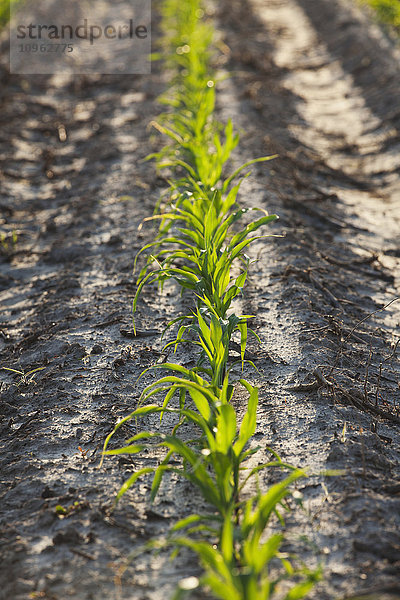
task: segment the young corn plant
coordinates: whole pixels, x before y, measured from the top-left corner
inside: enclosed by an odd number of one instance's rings
[[[215,598],[222,600],[271,600],[276,597],[276,591],[283,600],[299,600],[306,597],[321,576],[321,569],[310,570],[306,568],[296,569],[286,555],[280,552],[283,536],[276,533],[265,539],[265,531],[278,508],[290,493],[290,485],[306,474],[301,470],[293,469],[291,474],[282,481],[272,486],[266,494],[258,494],[244,503],[237,518],[228,514],[224,517],[219,545],[215,545],[195,539],[191,536],[172,537],[171,543],[178,547],[190,548],[199,557],[204,569],[204,574],[200,581],[194,582],[191,589],[201,585],[211,590]],[[173,534],[196,522],[194,517],[178,522],[173,528]],[[281,560],[281,567],[279,575],[271,576],[270,569],[271,562]],[[180,600],[187,595],[184,586],[177,590],[174,600]],[[284,596],[281,589],[284,581],[293,582]]]
[[[233,301],[241,293],[247,277],[249,261],[244,251],[251,243],[263,236],[253,236],[253,232],[276,219],[276,215],[266,215],[249,224],[236,234],[232,229],[248,210],[244,209],[231,209],[235,202],[235,196],[231,194],[225,207],[221,202],[221,195],[216,192],[211,203],[206,206],[202,198],[193,200],[191,196],[182,201],[181,207],[172,212],[158,216],[163,220],[178,223],[175,235],[165,235],[165,227],[160,239],[144,247],[144,251],[155,245],[157,249],[140,273],[138,289],[133,303],[133,315],[136,310],[137,303],[144,285],[157,282],[161,287],[166,280],[173,279],[184,289],[192,290],[196,299],[197,313],[181,317],[187,322],[179,330],[176,341],[182,341],[182,333],[189,328],[200,334],[198,343],[212,362],[216,346],[211,347],[204,328],[209,327],[213,330],[222,330],[219,339],[223,338],[225,347],[223,364],[226,364],[231,337],[236,330],[240,332],[243,356],[247,339],[247,320],[250,316],[243,315],[239,317],[228,315]],[[240,267],[239,274],[233,275],[232,271],[237,262]],[[222,377],[218,374],[217,379],[221,385],[225,369],[219,369]],[[221,216],[221,206],[231,211]]]
[[[272,580],[269,574],[269,563],[278,556],[283,535],[276,534],[265,540],[263,535],[272,515],[278,514],[278,508],[289,493],[289,486],[306,473],[285,465],[278,460],[252,469],[243,482],[239,481],[240,471],[246,471],[245,462],[256,450],[244,450],[255,431],[258,396],[258,390],[246,382],[241,381],[249,393],[248,407],[238,432],[236,424],[236,414],[226,395],[219,400],[210,393],[206,393],[203,386],[189,385],[187,381],[171,376],[168,381],[157,382],[145,390],[144,395],[148,397],[168,383],[189,393],[200,414],[190,409],[173,409],[151,405],[137,409],[127,419],[166,412],[179,414],[181,420],[171,435],[151,432],[141,432],[130,439],[126,447],[115,450],[105,450],[105,455],[134,454],[155,445],[167,448],[167,456],[157,468],[144,468],[134,473],[121,488],[117,500],[143,475],[154,473],[151,491],[151,500],[155,498],[165,472],[178,473],[197,487],[203,497],[215,510],[210,514],[194,514],[181,520],[172,528],[169,543],[178,548],[182,546],[188,547],[197,554],[205,570],[201,583],[210,588],[216,598],[244,600],[265,600],[273,597],[283,579],[301,578],[285,596],[285,600],[303,599],[319,578],[320,570],[310,571],[306,569],[295,571],[286,557],[282,556],[283,572]],[[292,472],[287,478],[271,487],[265,495],[260,493],[244,502],[240,501],[239,494],[247,482],[264,467],[290,467]],[[201,430],[202,435],[197,439],[185,442],[177,436],[177,430],[184,421],[189,421]],[[206,539],[198,539],[199,532],[217,539],[217,546]],[[170,462],[178,456],[182,459],[182,467],[171,466]],[[122,422],[115,427],[114,433],[121,426]],[[111,434],[105,444],[105,449],[111,438]]]
[[[118,493],[117,500],[142,476],[152,473],[151,500],[155,498],[165,474],[169,472],[177,473],[193,484],[213,510],[210,515],[193,514],[178,522],[172,529],[170,543],[176,547],[185,546],[197,553],[205,569],[202,583],[210,588],[216,597],[224,599],[230,596],[240,600],[267,599],[272,597],[282,579],[301,575],[301,581],[293,586],[285,598],[291,600],[303,598],[318,578],[319,571],[295,572],[290,563],[283,559],[284,574],[272,581],[269,576],[268,563],[277,556],[282,539],[282,535],[275,535],[264,541],[262,537],[272,514],[278,514],[278,508],[289,493],[289,486],[306,473],[278,460],[252,468],[246,467],[246,462],[259,448],[249,449],[248,445],[255,431],[259,391],[244,380],[240,381],[249,395],[246,411],[239,428],[235,411],[230,402],[234,391],[226,376],[222,388],[215,393],[212,386],[195,373],[180,365],[163,365],[182,376],[171,375],[164,377],[147,387],[142,394],[142,402],[149,400],[156,394],[165,394],[162,406],[148,404],[137,409],[118,424],[105,442],[104,455],[134,454],[155,447],[167,449],[166,457],[158,467],[142,469],[132,474]],[[107,451],[108,444],[115,432],[128,420],[165,412],[177,414],[178,421],[170,435],[152,431],[142,432],[129,439],[125,447]],[[291,475],[272,487],[264,496],[260,493],[244,502],[240,500],[240,494],[248,481],[257,476],[260,470],[269,467],[286,467],[292,471]],[[188,442],[178,436],[179,428],[189,421],[201,434]],[[195,539],[199,532],[217,539],[217,546],[204,539]],[[179,395],[180,408],[169,408],[174,394]],[[185,407],[185,396],[190,397],[193,407]],[[181,466],[176,466],[176,458],[181,458]]]
[[[175,75],[168,93],[161,98],[161,102],[173,109],[166,118],[161,117],[161,121],[165,120],[173,126],[171,130],[166,129],[172,140],[187,140],[200,148],[200,141],[208,143],[208,138],[216,124],[210,124],[209,120],[214,110],[215,98],[215,91],[213,82],[210,78],[211,45],[214,34],[212,26],[202,19],[204,12],[199,1],[192,1],[178,7],[176,2],[167,0],[162,4],[163,28],[164,33],[162,47],[167,57],[166,64]],[[162,152],[159,158],[171,155],[170,149],[166,148]],[[179,12],[179,18],[175,18],[177,7]]]
[[[248,449],[247,447],[255,431],[258,401],[258,390],[243,379],[239,381],[248,393],[247,409],[239,428],[235,410],[230,402],[234,391],[226,375],[222,388],[216,389],[201,377],[179,365],[164,365],[169,371],[178,373],[182,376],[170,375],[164,377],[147,387],[142,394],[142,401],[146,402],[159,393],[165,395],[162,406],[151,404],[141,406],[117,424],[105,442],[103,455],[135,454],[153,446],[167,448],[167,454],[159,467],[138,470],[125,482],[117,496],[117,501],[133,485],[140,476],[154,472],[151,494],[151,501],[155,498],[165,472],[178,473],[197,487],[207,502],[217,511],[222,523],[227,516],[231,519],[233,514],[237,514],[240,506],[239,494],[249,478],[261,469],[282,464],[275,461],[250,471],[244,482],[239,481],[241,472],[246,470],[245,462],[260,448]],[[119,428],[128,421],[153,414],[162,415],[166,412],[176,414],[178,421],[171,434],[167,435],[160,432],[140,432],[128,440],[126,446],[113,450],[106,450],[112,437]],[[198,436],[188,442],[179,437],[178,432],[183,423],[191,423],[198,431]],[[171,408],[170,404],[175,394],[179,395],[180,408]],[[176,463],[176,456],[182,460],[181,467],[171,466]],[[186,407],[185,396],[191,399],[192,407]]]
[[[253,211],[263,212],[264,216],[249,224],[235,234],[233,228],[250,209],[237,208],[231,209],[235,199],[230,199],[229,211],[222,213],[218,202],[220,195],[215,192],[213,200],[206,204],[202,198],[187,198],[182,201],[181,206],[170,212],[152,217],[159,219],[163,222],[162,234],[153,242],[145,246],[141,252],[154,247],[156,249],[139,275],[137,292],[134,303],[134,311],[142,288],[147,283],[156,281],[161,284],[167,279],[173,279],[184,288],[194,290],[197,296],[204,296],[214,306],[221,318],[225,317],[238,288],[242,288],[247,275],[248,260],[244,251],[253,242],[263,236],[252,236],[253,232],[277,219],[277,215],[267,215],[263,209],[254,208]],[[243,272],[237,282],[234,291],[230,285],[232,281],[231,271],[234,261],[242,263]],[[170,223],[175,223],[174,235],[168,235]],[[156,269],[150,270],[152,264],[156,264]]]
[[[181,169],[186,176],[178,182],[186,189],[196,190],[200,186],[203,194],[208,197],[215,187],[221,184],[223,168],[239,141],[239,135],[233,131],[233,125],[231,119],[224,127],[213,116],[215,105],[215,76],[212,71],[210,47],[214,36],[214,29],[202,19],[204,13],[200,2],[196,0],[178,6],[175,0],[168,0],[163,3],[163,15],[164,33],[163,48],[169,58],[166,62],[176,74],[168,94],[159,100],[170,107],[170,111],[162,115],[153,124],[159,131],[169,137],[171,143],[158,152],[149,157],[156,158],[159,168],[169,167],[174,171]],[[226,191],[227,185],[243,168],[259,160],[265,160],[271,157],[263,157],[244,165],[221,186]],[[178,8],[180,17],[175,14]]]

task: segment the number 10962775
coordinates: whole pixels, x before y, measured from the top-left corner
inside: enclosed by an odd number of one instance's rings
[[[38,53],[71,53],[74,49],[73,44],[59,44],[45,43],[39,44],[33,43],[29,44],[25,43],[18,46],[19,52]]]

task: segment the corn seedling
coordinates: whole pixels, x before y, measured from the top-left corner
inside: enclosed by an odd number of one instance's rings
[[[281,581],[297,579],[285,596],[279,595],[286,600],[299,600],[305,597],[319,579],[321,572],[319,568],[313,571],[304,568],[296,570],[286,556],[279,552],[283,538],[282,534],[275,534],[263,541],[263,534],[278,505],[289,493],[289,485],[305,474],[299,470],[295,470],[287,478],[271,487],[268,492],[246,502],[240,514],[240,522],[236,523],[228,513],[223,522],[219,546],[211,545],[204,541],[197,541],[186,536],[173,539],[175,545],[189,548],[197,554],[205,570],[204,576],[198,583],[208,587],[216,598],[223,600],[268,600],[275,597],[275,592],[280,592]],[[270,574],[270,562],[280,558],[283,568],[281,574],[272,578]],[[185,589],[178,589],[175,599],[183,598]],[[176,531],[180,529],[179,523],[174,529]]]
[[[5,232],[0,233],[0,246],[4,253],[7,254],[11,251],[15,250],[18,239],[18,235],[16,231],[14,230],[9,234],[3,233]]]
[[[236,186],[224,204],[221,200],[221,193],[215,192],[211,203],[205,205],[203,199],[192,200],[192,195],[187,194],[180,207],[174,212],[158,215],[163,221],[178,222],[178,235],[164,237],[165,227],[160,239],[146,246],[144,250],[154,246],[158,247],[157,252],[152,254],[149,261],[140,274],[138,288],[133,305],[133,313],[135,313],[138,300],[145,284],[157,282],[162,287],[165,280],[172,279],[183,289],[191,290],[196,297],[197,311],[180,319],[187,322],[181,326],[174,344],[184,341],[182,335],[188,329],[195,331],[199,337],[198,345],[202,347],[202,359],[205,354],[211,362],[219,365],[213,374],[220,386],[224,377],[230,341],[235,331],[239,331],[241,338],[241,352],[243,361],[247,338],[247,321],[250,315],[228,316],[233,300],[241,293],[247,277],[249,260],[244,251],[254,241],[263,236],[251,235],[259,228],[277,219],[275,215],[266,215],[249,224],[236,234],[231,230],[233,225],[237,223],[248,210],[244,209],[234,210],[221,218],[222,208],[232,207],[239,186]],[[235,262],[240,264],[239,274],[233,275],[232,268]],[[150,269],[151,262],[156,264],[157,269]]]
[[[241,291],[246,280],[249,261],[244,251],[253,242],[261,237],[252,235],[257,229],[277,219],[276,215],[266,215],[249,224],[236,234],[231,229],[250,209],[239,209],[222,216],[216,207],[219,194],[215,192],[213,201],[206,206],[202,199],[184,199],[182,205],[173,212],[164,213],[156,217],[165,222],[176,222],[176,231],[174,235],[164,236],[165,226],[161,237],[143,248],[147,250],[152,247],[156,247],[157,251],[151,255],[149,261],[139,275],[138,288],[132,309],[135,313],[137,301],[145,283],[157,282],[162,285],[166,279],[173,279],[183,288],[193,290],[198,298],[198,304],[212,305],[220,318],[225,318],[233,300]],[[241,264],[241,273],[233,282],[232,267],[235,261]],[[149,265],[156,263],[156,268],[149,271]]]
[[[16,385],[18,387],[22,385],[28,385],[35,382],[34,380],[37,373],[45,369],[45,367],[41,367],[33,369],[25,373],[24,371],[11,368],[7,367],[1,367],[1,369],[6,371],[17,375],[20,377],[18,382]]]
[[[155,469],[151,496],[153,500],[159,488],[163,476],[166,471],[178,472],[197,486],[205,499],[214,506],[222,517],[236,509],[239,498],[239,474],[243,462],[257,450],[244,450],[255,431],[258,400],[258,390],[245,381],[240,381],[249,393],[247,410],[238,431],[235,410],[229,402],[233,391],[229,386],[227,377],[217,395],[200,377],[194,375],[191,380],[182,377],[170,376],[162,378],[144,390],[144,396],[146,400],[158,393],[167,391],[162,408],[157,405],[147,405],[136,410],[127,418],[119,422],[105,444],[105,454],[137,453],[146,448],[142,440],[147,439],[152,443],[157,439],[157,445],[168,449],[167,456],[161,465]],[[171,435],[149,432],[137,434],[130,439],[125,447],[117,450],[106,450],[110,438],[126,421],[136,417],[164,412],[177,413],[180,418]],[[185,422],[189,422],[200,429],[200,435],[189,443],[181,440],[177,434],[179,427]],[[182,406],[178,409],[167,408],[175,392],[189,396],[196,410]],[[136,481],[137,477],[151,471],[136,472],[121,489],[118,498]],[[182,460],[182,468],[173,467],[169,464],[174,455],[178,455]],[[183,370],[183,367],[177,368],[174,364],[174,370]]]

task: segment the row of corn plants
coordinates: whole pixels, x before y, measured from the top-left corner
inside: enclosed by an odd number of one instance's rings
[[[232,367],[228,365],[229,347],[236,335],[240,341],[240,366],[243,374],[248,336],[250,315],[236,315],[233,304],[245,285],[250,262],[244,251],[262,235],[258,230],[278,218],[256,207],[251,209],[240,207],[237,197],[248,166],[272,157],[264,157],[249,161],[230,175],[225,176],[226,163],[240,140],[230,121],[224,126],[215,119],[215,75],[211,68],[214,31],[204,14],[200,0],[165,0],[162,4],[163,48],[172,83],[161,100],[169,109],[153,125],[170,140],[161,151],[153,155],[160,169],[168,169],[170,176],[168,193],[159,204],[151,220],[159,223],[154,241],[141,250],[148,256],[138,278],[138,287],[133,306],[134,314],[143,286],[172,280],[184,291],[189,291],[193,299],[191,313],[175,318],[166,328],[176,327],[175,338],[164,347],[172,352],[185,343],[196,349],[197,363],[191,370],[171,361],[153,368],[163,370],[163,375],[144,389],[137,409],[117,424],[105,442],[104,455],[137,454],[152,448],[165,449],[165,457],[157,467],[146,467],[133,473],[118,492],[117,500],[142,476],[152,474],[151,501],[156,497],[164,476],[169,473],[178,474],[195,486],[210,508],[208,514],[192,514],[174,525],[166,543],[176,548],[191,548],[199,557],[205,572],[200,581],[191,577],[177,590],[177,599],[199,584],[209,589],[214,597],[227,600],[267,600],[280,592],[280,598],[295,600],[306,596],[319,576],[319,571],[295,568],[289,558],[280,552],[282,533],[267,534],[272,517],[282,519],[292,483],[305,475],[304,471],[285,464],[275,454],[269,463],[252,467],[249,459],[259,448],[249,448],[256,426],[259,390],[242,377],[234,381]],[[111,438],[128,420],[158,415],[161,421],[166,413],[177,417],[170,434],[162,433],[159,427],[133,435],[122,448],[108,449]],[[257,474],[266,467],[284,469],[289,473],[265,492],[260,491]],[[245,414],[240,423],[233,404],[247,395]],[[239,228],[239,224],[251,210],[258,213],[258,217]],[[181,428],[189,424],[194,433],[189,441]],[[287,588],[280,586],[283,579],[288,581]],[[277,570],[271,575],[271,561]]]

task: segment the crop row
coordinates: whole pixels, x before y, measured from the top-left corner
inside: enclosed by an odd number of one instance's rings
[[[168,473],[177,473],[195,486],[209,506],[209,514],[193,514],[175,523],[166,542],[176,549],[187,547],[197,554],[205,571],[200,581],[193,577],[183,581],[175,596],[179,598],[199,585],[205,586],[217,598],[228,600],[264,600],[275,597],[277,591],[284,600],[296,600],[306,596],[319,576],[319,572],[295,568],[289,558],[280,552],[282,533],[267,534],[271,518],[282,518],[291,484],[305,475],[303,471],[282,463],[277,454],[269,463],[252,467],[250,458],[259,448],[248,448],[256,429],[259,390],[242,377],[234,381],[232,366],[228,366],[229,349],[236,335],[240,340],[240,366],[243,374],[248,333],[256,334],[249,327],[250,315],[236,315],[234,301],[242,294],[251,262],[245,252],[252,242],[264,236],[259,230],[278,218],[256,207],[250,209],[239,206],[238,194],[248,166],[272,158],[263,157],[248,161],[229,176],[225,176],[226,164],[240,140],[230,121],[223,126],[215,117],[215,75],[211,67],[214,31],[199,1],[164,0],[162,4],[163,52],[172,83],[161,101],[169,108],[153,125],[170,140],[154,155],[159,169],[167,169],[170,176],[168,193],[150,220],[159,223],[154,241],[141,250],[147,257],[138,279],[138,287],[133,306],[134,314],[143,286],[172,280],[193,299],[191,311],[169,322],[166,329],[176,327],[177,333],[165,347],[173,351],[185,343],[196,350],[197,364],[190,370],[173,361],[155,367],[163,371],[162,376],[143,390],[137,409],[117,424],[105,442],[104,455],[136,454],[152,448],[165,449],[165,458],[156,468],[146,467],[133,473],[118,492],[117,500],[142,476],[152,474],[151,501],[156,497],[163,479]],[[133,435],[122,448],[107,449],[116,431],[127,421],[166,413],[176,416],[176,423],[168,435],[156,428]],[[258,475],[263,468],[287,469],[290,473],[263,493],[259,488]],[[235,408],[244,393],[247,397],[246,411],[240,423]],[[190,440],[180,432],[188,423],[194,433]],[[248,223],[253,210],[259,216]],[[274,575],[270,573],[271,562],[275,564]],[[160,404],[151,402],[161,396]],[[252,495],[249,488],[259,490]],[[287,587],[280,584],[287,579]]]

